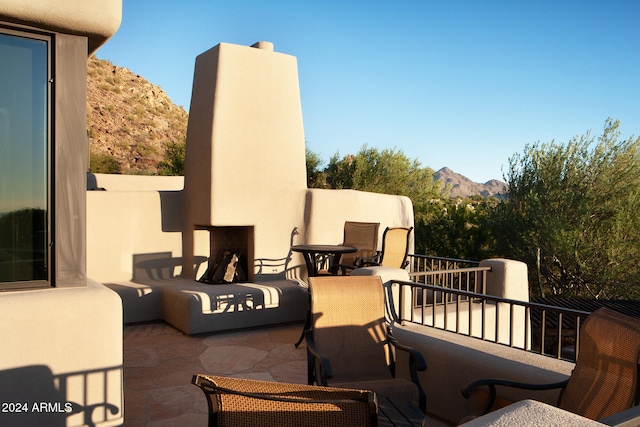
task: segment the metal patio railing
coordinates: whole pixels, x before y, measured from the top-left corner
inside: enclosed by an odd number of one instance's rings
[[[485,294],[487,267],[475,267],[410,273],[414,282],[394,281],[400,288],[398,309],[396,314],[399,320],[445,330],[561,359],[575,361],[578,355],[580,325],[589,312],[502,298]]]
[[[432,256],[415,254],[410,254],[408,257],[410,267],[410,272],[415,273],[430,271],[437,271],[455,269],[473,267],[479,266],[480,261],[475,261],[458,259]]]

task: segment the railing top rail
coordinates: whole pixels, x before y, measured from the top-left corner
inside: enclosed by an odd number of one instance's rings
[[[467,260],[461,259],[442,257],[426,255],[418,254],[410,254],[408,256],[410,257],[434,260],[461,263],[478,264],[481,262],[479,261]]]
[[[399,319],[427,327],[447,330],[455,333],[485,340],[560,359],[575,361],[579,354],[579,331],[582,321],[589,316],[592,312],[532,302],[512,299],[452,288],[409,281],[394,280],[390,285],[398,284],[400,297],[403,302],[398,313],[392,313]],[[479,311],[481,316],[481,326],[473,328],[474,319]],[[449,325],[447,314],[449,310],[454,310],[454,325]],[[493,313],[494,324],[484,324],[488,313]],[[518,320],[518,328],[524,327],[523,331],[514,330],[514,315]],[[498,320],[501,312],[509,319],[506,323]],[[406,288],[409,288],[410,308],[406,303]],[[460,307],[467,303],[470,305],[463,307],[467,314],[461,316]],[[467,332],[461,332],[467,327]]]
[[[410,277],[425,276],[446,274],[459,273],[472,272],[491,271],[491,267],[487,266],[483,267],[472,267],[452,269],[415,272],[408,273]]]

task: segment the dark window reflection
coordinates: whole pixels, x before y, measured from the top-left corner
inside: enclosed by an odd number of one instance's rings
[[[48,96],[48,50],[47,41],[0,33],[0,282],[42,281],[48,279],[48,157],[48,114],[47,110]]]

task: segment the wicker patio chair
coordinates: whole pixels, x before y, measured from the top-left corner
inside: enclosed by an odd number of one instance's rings
[[[418,371],[426,371],[426,363],[422,355],[415,349],[399,344],[392,335],[390,326],[385,319],[385,303],[383,286],[379,276],[326,276],[310,278],[311,308],[311,327],[306,336],[308,355],[308,383],[328,386],[372,390],[380,395],[401,399],[417,403],[421,410],[426,413],[426,397],[418,378]],[[410,380],[395,377],[396,369],[395,350],[408,352]]]
[[[199,374],[193,377],[192,382],[203,390],[208,402],[210,427],[278,427],[377,426],[377,405],[372,391],[322,387],[205,375]]]
[[[557,383],[543,385],[522,383],[504,380],[484,379],[475,381],[467,385],[462,392],[465,397],[470,397],[475,390],[485,385],[489,387],[489,399],[483,413],[488,413],[493,408],[496,397],[496,385],[532,390],[545,390],[562,388],[558,404],[560,408],[594,420],[598,420],[630,408],[639,404],[639,392],[638,388],[639,374],[638,364],[640,355],[640,319],[630,317],[607,308],[600,308],[586,318],[580,330],[578,359],[569,380]]]
[[[346,221],[344,227],[343,246],[351,246],[358,249],[355,253],[342,254],[340,258],[334,262],[331,273],[335,274],[340,271],[345,275],[350,270],[358,267],[362,259],[374,259],[377,253],[378,243],[378,232],[380,224],[378,223],[360,222]]]

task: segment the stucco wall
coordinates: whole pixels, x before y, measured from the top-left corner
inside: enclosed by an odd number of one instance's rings
[[[157,285],[182,274],[183,224],[183,193],[179,191],[146,191],[150,186],[160,187],[168,181],[161,177],[154,177],[140,181],[134,176],[119,175],[103,180],[98,177],[98,184],[108,183],[109,188],[126,188],[130,190],[143,189],[139,191],[87,191],[87,276],[118,292],[124,308],[124,320],[126,323],[163,319],[161,290]],[[198,277],[204,273],[209,252],[209,233],[201,230],[190,234],[195,252],[191,275]]]
[[[420,325],[406,324],[405,326],[394,328],[394,334],[399,341],[415,348],[423,354],[428,367],[426,371],[419,373],[421,383],[428,397],[427,410],[431,413],[454,424],[469,415],[477,415],[473,403],[475,399],[465,399],[461,393],[462,388],[471,381],[483,378],[500,378],[523,382],[544,384],[566,380],[574,367],[572,363],[482,340]],[[551,404],[558,404],[559,390],[533,392],[525,390],[500,388],[499,397],[516,401],[532,397],[539,401]],[[408,376],[404,363],[398,362],[398,368],[401,375]]]
[[[182,191],[148,191],[149,188],[174,188],[179,186],[180,179],[168,180],[163,177],[143,177],[120,175],[107,176],[97,175],[89,180],[107,191],[87,191],[87,275],[102,283],[128,285],[132,282],[143,283],[145,278],[136,277],[144,266],[135,261],[147,262],[151,259],[164,259],[166,266],[173,261],[173,275],[181,275],[182,250],[185,238],[191,239],[191,234],[183,231],[187,202]],[[306,268],[301,255],[290,251],[291,244],[340,244],[343,239],[344,221],[380,222],[379,250],[382,244],[382,233],[387,226],[413,226],[413,210],[410,200],[406,197],[345,190],[324,190],[310,189],[303,192],[295,191],[287,195],[293,205],[299,206],[299,217],[293,217],[288,213],[276,214],[255,208],[255,218],[246,224],[255,227],[255,269],[263,273],[255,275],[256,282],[281,277],[306,280]],[[194,266],[200,266],[194,277],[199,277],[204,271],[204,261],[209,255],[209,233],[204,230],[194,230],[193,234]],[[265,260],[279,260],[273,270],[264,268]],[[246,190],[260,192],[260,188]],[[125,188],[129,191],[112,191]],[[413,249],[413,233],[410,248]]]
[[[89,277],[102,283],[114,283],[134,281],[134,258],[146,255],[147,261],[154,253],[166,259],[166,254],[175,259],[176,275],[181,274],[183,208],[181,192],[165,191],[87,191],[87,273]],[[204,231],[197,231],[195,242],[196,261],[208,258],[208,234]],[[120,181],[131,182],[128,177],[122,176]]]
[[[80,288],[53,289],[3,293],[0,299],[0,334],[3,344],[0,353],[0,402],[17,402],[28,403],[28,413],[14,413],[0,412],[0,426],[18,425],[27,426],[57,425],[85,426],[85,409],[97,426],[122,425],[124,410],[122,388],[122,323],[116,319],[122,319],[122,308],[120,299],[116,293],[90,280],[88,286]],[[58,405],[56,411],[33,411],[33,404],[43,402]],[[70,404],[71,413],[65,412],[65,404]]]
[[[52,174],[55,187],[55,223],[51,224],[56,236],[54,284],[58,287],[26,291],[3,292],[0,296],[0,335],[3,341],[0,356],[0,403],[21,403],[22,413],[15,406],[0,413],[0,425],[42,426],[122,425],[124,413],[122,378],[122,304],[117,294],[103,286],[86,278],[85,215],[85,172],[87,168],[88,150],[86,139],[86,55],[114,34],[120,23],[121,0],[92,1],[47,0],[37,1],[7,0],[0,2],[0,21],[55,32],[52,63],[55,67],[54,96],[51,100],[55,122],[52,145],[55,150]]]
[[[306,194],[304,218],[306,227],[304,231],[304,242],[310,244],[341,243],[343,238],[344,221],[380,222],[378,248],[381,249],[383,233],[386,227],[409,226],[414,227],[413,207],[410,199],[403,196],[388,195],[350,190],[335,190],[309,189]],[[414,244],[414,236],[411,232],[409,252],[413,254]]]

